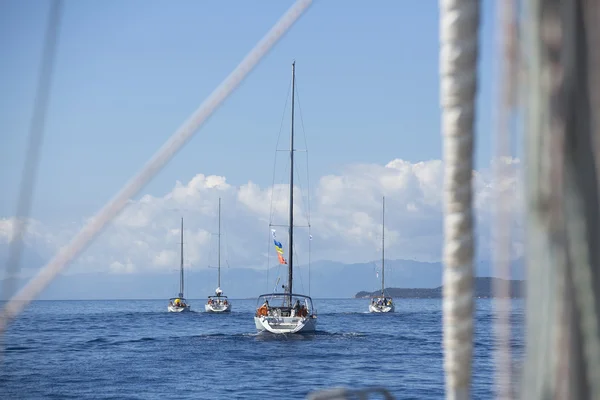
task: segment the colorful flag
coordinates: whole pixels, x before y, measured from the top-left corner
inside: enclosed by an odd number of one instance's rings
[[[273,241],[275,246],[280,264],[287,264],[287,261],[283,258],[283,254],[284,252],[281,243],[275,239],[275,230],[272,230],[273,237]]]
[[[287,262],[282,255],[283,254],[278,253],[278,257],[280,264],[287,264]]]

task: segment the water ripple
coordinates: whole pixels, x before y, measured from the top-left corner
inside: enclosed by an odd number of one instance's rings
[[[140,312],[122,311],[124,301],[36,302],[11,326],[5,338],[5,355],[0,373],[0,390],[4,398],[96,399],[231,398],[247,399],[270,398],[283,380],[303,383],[286,386],[285,398],[304,398],[309,391],[337,386],[385,386],[399,399],[444,397],[441,302],[436,299],[398,299],[396,313],[387,316],[366,313],[368,301],[353,300],[318,300],[318,330],[311,334],[281,336],[256,332],[252,317],[256,300],[235,300],[236,311],[226,315],[199,313],[167,314],[164,301],[128,301],[128,310],[136,308]],[[473,395],[478,398],[493,398],[493,351],[495,347],[492,324],[495,320],[491,300],[480,299],[477,303],[473,380]],[[523,303],[517,300],[513,306],[515,315],[510,319],[516,326],[511,346],[518,359],[523,354]],[[193,302],[192,307],[203,305],[203,300]]]

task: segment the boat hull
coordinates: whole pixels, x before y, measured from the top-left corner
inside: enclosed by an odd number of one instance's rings
[[[374,313],[385,313],[394,312],[395,308],[393,304],[390,306],[379,306],[370,304],[369,307],[369,312]]]
[[[191,307],[188,305],[181,307],[172,305],[168,305],[168,311],[171,312],[179,313],[184,312],[189,312]]]
[[[256,329],[260,332],[268,332],[276,334],[305,333],[315,332],[317,323],[317,317],[285,317],[263,316],[259,317],[255,316],[254,318]]]
[[[213,305],[205,304],[205,311],[211,313],[221,313],[230,312],[232,307],[230,302],[229,304],[225,305]]]

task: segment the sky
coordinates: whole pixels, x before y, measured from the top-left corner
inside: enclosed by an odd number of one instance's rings
[[[122,273],[177,267],[179,218],[186,218],[186,253],[191,267],[204,268],[212,262],[218,197],[223,199],[223,225],[232,264],[259,268],[275,250],[269,247],[269,222],[285,224],[287,153],[275,151],[288,147],[291,61],[296,60],[297,92],[297,145],[302,150],[307,142],[308,153],[298,152],[298,219],[311,215],[311,258],[344,262],[375,260],[381,250],[381,196],[387,200],[386,251],[390,257],[439,261],[442,241],[442,180],[439,84],[439,24],[438,1],[380,0],[375,7],[356,0],[317,1],[178,154],[142,191],[130,206],[73,266],[74,270],[95,270]],[[294,2],[281,0],[213,2],[204,1],[108,0],[65,0],[49,109],[27,243],[29,249],[47,259],[140,169],[144,164]],[[49,2],[28,0],[0,2],[0,188],[0,244],[10,242],[36,86]],[[495,41],[494,1],[482,1],[480,69],[476,135],[477,205],[482,237],[486,237],[491,208],[492,114]],[[308,234],[300,233],[296,251],[306,258]],[[271,201],[276,205],[272,220]]]

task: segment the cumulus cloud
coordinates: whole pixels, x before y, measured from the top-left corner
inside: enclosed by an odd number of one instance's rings
[[[34,219],[19,219],[15,217],[0,217],[0,244],[7,244],[16,239],[17,231],[21,223],[20,229],[24,230],[22,237],[23,242],[28,246],[35,249],[40,254],[45,255],[56,250],[65,239],[57,232],[55,232],[41,222]]]
[[[114,273],[131,273],[150,270],[176,270],[179,264],[180,218],[184,217],[184,254],[189,268],[205,268],[216,263],[217,203],[222,198],[222,259],[233,267],[265,267],[269,254],[271,266],[275,264],[275,253],[270,241],[270,222],[280,226],[287,222],[287,184],[263,187],[251,182],[238,187],[228,184],[225,177],[199,174],[186,183],[177,182],[169,192],[161,196],[146,195],[130,203],[74,265],[75,269],[102,270]],[[441,258],[443,205],[443,163],[439,160],[413,163],[396,158],[385,165],[371,164],[350,165],[337,174],[322,176],[312,189],[309,214],[307,195],[295,187],[295,245],[296,263],[301,264],[308,262],[307,250],[310,243],[312,259],[348,262],[362,262],[380,258],[382,225],[382,196],[386,202],[386,257],[437,261]],[[478,224],[479,248],[489,250],[491,241],[489,231],[496,187],[490,170],[474,172],[475,203]],[[46,253],[66,244],[79,226],[48,227],[39,221],[32,221],[24,239],[35,248],[42,246]],[[510,174],[499,183],[513,191],[515,204],[520,202],[519,160],[515,159],[496,160],[508,167]],[[0,219],[0,242],[8,243],[13,237],[14,218]],[[287,228],[275,226],[278,238],[287,250]],[[309,244],[309,232],[313,238]]]

